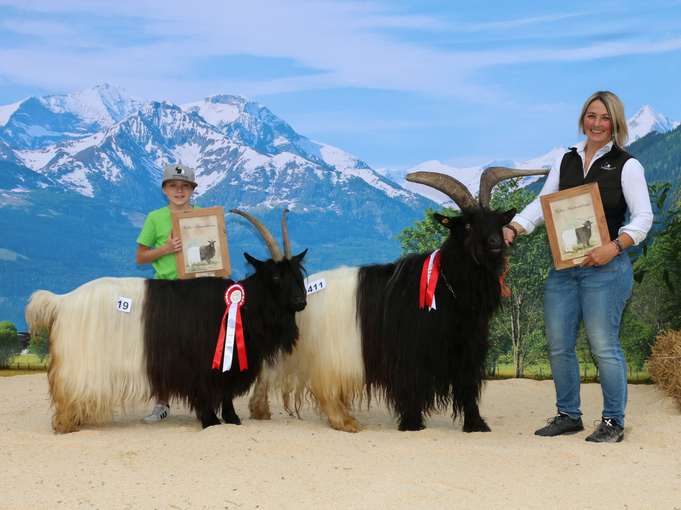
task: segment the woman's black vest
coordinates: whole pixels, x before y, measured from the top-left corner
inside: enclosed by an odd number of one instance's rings
[[[623,167],[626,161],[633,156],[613,144],[612,149],[607,153],[593,162],[588,174],[584,177],[582,160],[575,147],[571,147],[569,152],[564,155],[560,168],[559,191],[594,182],[598,183],[611,240],[617,237],[619,229],[623,226],[627,207],[621,184],[621,176]]]

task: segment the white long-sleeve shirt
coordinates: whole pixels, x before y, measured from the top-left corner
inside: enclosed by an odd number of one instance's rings
[[[629,222],[618,230],[618,234],[627,233],[637,245],[644,240],[652,225],[653,219],[653,214],[643,168],[640,162],[632,157],[625,162],[621,175],[621,184],[623,193],[630,215]],[[560,166],[551,169],[540,193],[526,208],[514,217],[513,221],[522,226],[528,234],[544,221],[540,198],[541,196],[559,191]],[[612,147],[612,141],[596,152],[585,175],[587,175],[595,161],[610,151]],[[583,141],[575,146],[584,166],[585,150],[585,142]]]

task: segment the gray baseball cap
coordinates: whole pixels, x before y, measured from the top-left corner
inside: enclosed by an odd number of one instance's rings
[[[195,180],[195,173],[193,168],[180,164],[174,164],[164,166],[164,173],[162,183],[162,187],[167,181],[174,180],[178,180],[188,182],[195,188],[197,184]]]

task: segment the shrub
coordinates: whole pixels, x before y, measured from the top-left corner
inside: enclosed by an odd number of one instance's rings
[[[43,330],[35,331],[31,335],[29,346],[29,352],[39,357],[42,362],[47,356],[49,352],[49,336],[48,332]]]
[[[17,334],[17,330],[14,324],[8,321],[2,321],[0,324],[0,367],[6,367],[11,359],[11,358],[20,353],[21,349],[21,342]]]

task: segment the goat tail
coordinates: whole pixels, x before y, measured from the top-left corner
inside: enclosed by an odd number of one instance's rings
[[[32,294],[26,307],[25,312],[25,319],[31,333],[43,329],[49,331],[58,315],[59,309],[59,305],[61,296],[45,290],[38,290]]]

